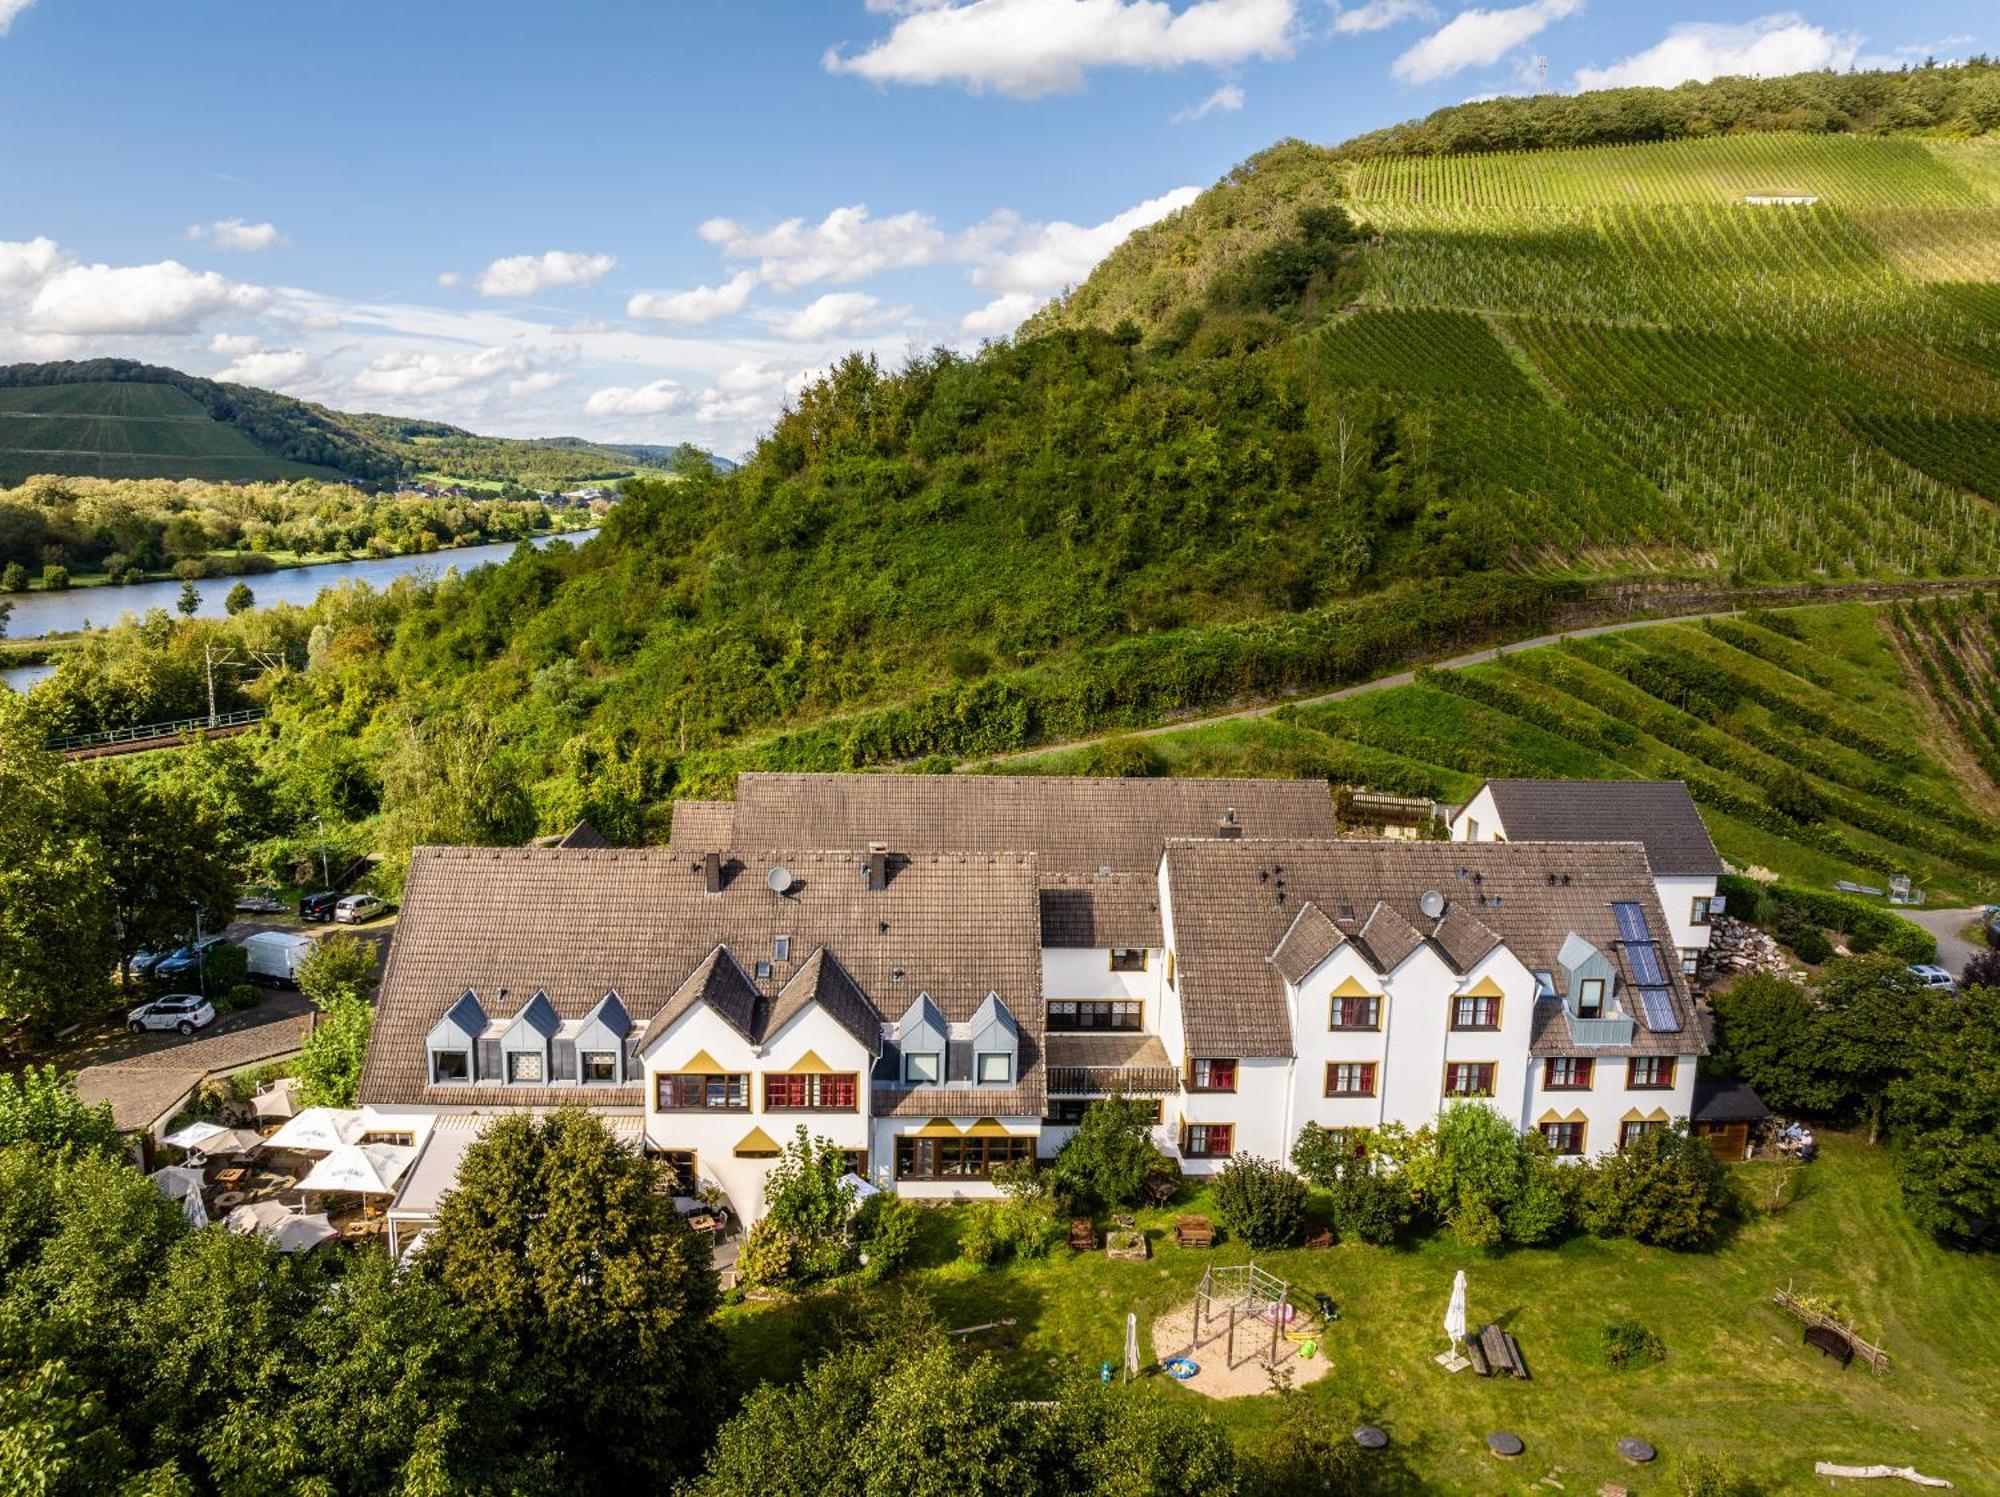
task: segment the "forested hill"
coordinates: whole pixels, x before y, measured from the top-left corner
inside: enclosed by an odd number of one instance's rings
[[[829,767],[997,751],[1227,701],[1344,680],[1469,639],[1528,634],[1604,580],[1689,579],[1695,584],[2000,574],[2000,153],[1991,130],[1998,71],[1986,64],[1901,74],[1818,77],[1475,106],[1338,149],[1282,143],[1116,252],[1063,303],[975,357],[935,349],[893,372],[851,357],[802,395],[739,471],[630,487],[596,543],[520,558],[474,582],[373,615],[342,666],[300,682],[296,722],[364,727],[414,712],[492,719],[530,783],[614,783],[639,802],[722,782],[736,763]],[[1503,123],[1549,150],[1446,151]]]
[[[193,478],[237,482],[310,478],[387,482],[420,475],[542,491],[672,469],[675,449],[615,447],[568,437],[521,439],[486,437],[440,422],[396,416],[345,413],[254,387],[224,383],[121,358],[0,366],[0,486],[40,473],[118,478]]]

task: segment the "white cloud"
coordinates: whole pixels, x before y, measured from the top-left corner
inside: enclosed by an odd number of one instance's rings
[[[24,241],[0,241],[0,291],[20,291],[37,285],[58,269],[68,264],[69,259],[56,242],[46,236]]]
[[[1015,291],[1006,293],[965,315],[961,320],[961,331],[968,335],[984,338],[1005,336],[1011,333],[1046,300],[1045,296],[1033,292]]]
[[[692,406],[695,398],[687,389],[670,379],[661,378],[636,388],[616,386],[599,389],[586,400],[585,409],[589,414],[601,416],[636,416],[655,415]]]
[[[33,329],[44,332],[78,334],[182,334],[195,332],[204,322],[223,315],[255,313],[269,304],[271,294],[262,288],[233,282],[213,272],[196,272],[174,260],[147,265],[115,268],[102,264],[68,267],[43,280],[29,307],[27,321]]]
[[[756,277],[782,291],[821,281],[855,281],[888,270],[932,264],[946,255],[949,240],[930,215],[912,211],[876,220],[864,203],[833,209],[819,224],[809,224],[802,218],[788,219],[766,230],[753,230],[728,218],[713,218],[700,225],[697,233],[731,260],[757,260]]]
[[[545,393],[567,382],[570,377],[566,372],[550,369],[545,369],[508,381],[507,392],[512,397],[525,397]]]
[[[1103,67],[1166,69],[1195,64],[1222,66],[1289,55],[1295,41],[1296,0],[1196,0],[1176,10],[1162,0],[941,0],[937,3],[898,4],[889,12],[900,17],[887,37],[851,57],[835,46],[822,57],[828,71],[851,73],[881,83],[933,84],[955,81],[977,92],[987,88],[1025,99],[1080,88],[1088,69]]]
[[[261,341],[256,335],[217,333],[208,341],[209,352],[232,358],[237,358],[257,350]]]
[[[461,284],[462,278],[459,272],[448,270],[438,274],[436,278],[437,284],[444,289],[455,289]]]
[[[1897,57],[1917,59],[1941,57],[1951,57],[1957,49],[1971,44],[1976,38],[1970,34],[1955,34],[1942,37],[1932,43],[1899,45],[1892,50]]]
[[[1553,23],[1581,11],[1584,0],[1531,0],[1527,4],[1499,10],[1468,9],[1397,57],[1391,69],[1402,82],[1417,84],[1433,82],[1472,67],[1491,65]]]
[[[1764,16],[1739,25],[1692,23],[1671,26],[1665,38],[1652,47],[1601,68],[1579,68],[1574,85],[1581,91],[1632,86],[1670,87],[1689,80],[1706,81],[1719,76],[1777,76],[1806,71],[1846,69],[1857,57],[1862,39],[1854,33],[1832,32],[1808,23],[1798,13],[1788,12]]]
[[[629,317],[656,320],[677,326],[700,325],[741,311],[758,281],[756,272],[744,271],[717,286],[704,285],[678,292],[656,293],[643,292],[635,294],[628,301],[625,312]]]
[[[745,361],[722,371],[715,379],[715,388],[725,394],[740,395],[781,388],[790,373],[789,366],[781,363]]]
[[[878,298],[861,292],[834,292],[823,295],[793,314],[778,326],[779,335],[797,341],[809,341],[878,325],[893,314],[881,311]]]
[[[284,388],[295,384],[315,371],[314,359],[302,349],[254,351],[238,358],[215,376],[217,380],[270,388]]]
[[[1360,34],[1384,29],[1412,19],[1429,21],[1435,17],[1436,11],[1424,0],[1369,0],[1365,4],[1340,7],[1332,25],[1337,33]]]
[[[549,287],[566,285],[587,286],[608,272],[616,262],[613,255],[551,250],[540,255],[520,255],[494,260],[478,277],[476,285],[480,294],[490,297],[520,297],[532,295]]]
[[[534,352],[518,344],[486,347],[470,353],[460,351],[406,351],[381,354],[352,378],[352,387],[361,393],[399,398],[423,398],[445,394],[531,372],[539,360]]]
[[[6,35],[13,21],[32,4],[34,0],[0,0],[0,36]]]
[[[238,217],[204,224],[189,225],[185,237],[191,241],[207,241],[219,249],[248,252],[261,251],[285,243],[277,228],[270,222],[250,224]]]
[[[1241,88],[1232,84],[1225,84],[1217,89],[1198,105],[1178,111],[1172,118],[1171,122],[1177,125],[1197,121],[1213,113],[1239,111],[1244,107],[1245,95]]]
[[[1081,281],[1107,254],[1132,233],[1192,203],[1200,192],[1194,186],[1184,186],[1147,200],[1095,225],[1084,226],[1062,221],[1031,225],[1008,213],[995,214],[964,236],[974,265],[969,279],[981,289],[1051,293]]]

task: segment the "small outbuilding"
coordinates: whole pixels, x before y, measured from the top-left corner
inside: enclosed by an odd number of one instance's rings
[[[1707,1139],[1717,1156],[1726,1163],[1749,1159],[1758,1129],[1772,1118],[1772,1112],[1748,1084],[1739,1080],[1717,1080],[1699,1076],[1694,1085],[1690,1114],[1690,1128],[1693,1134]]]

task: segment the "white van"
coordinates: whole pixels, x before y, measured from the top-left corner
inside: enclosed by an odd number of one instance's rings
[[[279,931],[264,931],[245,936],[241,942],[248,955],[248,975],[253,982],[286,987],[296,986],[296,971],[315,946],[310,937]]]

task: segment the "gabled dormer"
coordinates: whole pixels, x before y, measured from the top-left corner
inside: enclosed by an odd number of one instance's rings
[[[546,993],[538,991],[517,1013],[500,1035],[501,1073],[499,1079],[510,1085],[546,1084],[552,1076],[552,1042],[562,1023]]]
[[[431,1084],[469,1084],[478,1078],[476,1063],[477,1043],[489,1023],[487,1015],[473,991],[468,988],[432,1029],[427,1037],[428,1077]]]
[[[898,1048],[901,1065],[899,1079],[905,1085],[935,1085],[944,1083],[948,1040],[948,1025],[941,1012],[927,993],[920,993],[905,1012],[898,1024]]]
[[[634,1024],[619,995],[613,991],[606,993],[596,1006],[575,1026],[575,1032],[563,1043],[573,1045],[575,1057],[575,1079],[582,1085],[615,1085],[627,1080],[627,1041]]]
[[[1612,1045],[1629,1043],[1634,1026],[1632,1020],[1624,1015],[1616,965],[1609,956],[1590,942],[1573,931],[1567,934],[1557,954],[1564,985],[1561,997],[1572,1039],[1579,1045]]]
[[[990,992],[971,1020],[972,1081],[979,1086],[1013,1086],[1018,1079],[1020,1068],[1020,1035],[1018,1023],[996,992]]]

